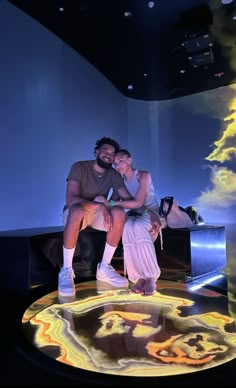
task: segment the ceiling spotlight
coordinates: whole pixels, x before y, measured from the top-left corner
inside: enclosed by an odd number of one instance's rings
[[[133,14],[129,11],[125,11],[127,12],[124,12],[124,16],[127,17],[131,17],[132,15]]]
[[[129,90],[133,90],[133,85],[131,84],[129,84],[127,88]]]
[[[222,4],[226,4],[224,5],[229,4],[233,2],[233,0],[221,0]]]
[[[148,74],[146,73],[142,74],[145,76],[143,77],[147,77]]]
[[[62,8],[61,6],[59,9],[60,12],[63,12],[64,10],[63,6]]]
[[[155,4],[154,1],[149,1],[148,3],[148,7],[151,8],[153,8]]]

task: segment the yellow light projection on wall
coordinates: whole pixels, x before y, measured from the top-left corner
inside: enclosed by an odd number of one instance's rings
[[[234,98],[231,103],[229,109],[232,113],[223,120],[226,122],[230,121],[223,133],[220,139],[214,142],[215,148],[210,155],[206,157],[207,160],[212,161],[217,161],[221,163],[229,161],[236,156],[236,98]]]
[[[231,206],[236,204],[236,172],[226,166],[222,166],[223,163],[232,162],[236,155],[236,98],[233,98],[229,105],[230,114],[224,118],[224,121],[227,125],[219,139],[213,143],[214,149],[205,159],[211,162],[221,163],[218,166],[217,164],[205,166],[211,169],[211,174],[210,178],[211,182],[211,187],[209,187],[204,191],[201,194],[195,201],[195,205],[203,214],[206,213],[210,214],[210,210],[215,215],[215,219],[222,219],[220,213],[217,214],[217,210],[229,208]],[[236,89],[236,85],[232,85],[231,88]]]
[[[158,292],[151,296],[144,297],[139,294],[132,293],[129,289],[110,289],[100,292],[96,286],[96,281],[78,284],[75,302],[60,304],[56,292],[48,295],[32,304],[26,311],[22,320],[22,325],[24,333],[33,344],[44,353],[60,362],[81,369],[113,375],[130,376],[166,376],[196,372],[200,370],[211,368],[235,358],[236,354],[236,331],[233,318],[227,314],[227,298],[209,290],[201,290],[193,293],[188,292],[187,285],[160,280],[158,284]]]

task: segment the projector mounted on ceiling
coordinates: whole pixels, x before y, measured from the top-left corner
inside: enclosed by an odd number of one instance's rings
[[[208,65],[214,63],[214,57],[212,48],[213,46],[213,42],[209,34],[205,34],[200,36],[199,36],[186,40],[182,42],[182,45],[185,49],[188,55],[188,59],[193,67],[203,66]]]

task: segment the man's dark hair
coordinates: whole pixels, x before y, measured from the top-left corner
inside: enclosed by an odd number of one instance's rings
[[[131,155],[129,151],[125,149],[120,149],[115,153],[117,154],[121,154],[128,157],[131,157]]]
[[[94,153],[99,149],[105,144],[107,144],[113,146],[115,150],[115,154],[116,153],[119,151],[120,147],[120,145],[114,140],[108,137],[102,137],[101,139],[97,140],[95,145],[94,152]]]

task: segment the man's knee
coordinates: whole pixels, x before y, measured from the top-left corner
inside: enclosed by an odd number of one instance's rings
[[[115,206],[117,207],[112,208],[111,211],[111,213],[114,221],[115,220],[125,222],[126,216],[125,210],[121,207]]]
[[[74,204],[73,206],[72,204],[68,210],[68,216],[67,221],[69,220],[74,222],[79,221],[77,222],[81,222],[81,221],[84,216],[84,210],[80,204]]]

